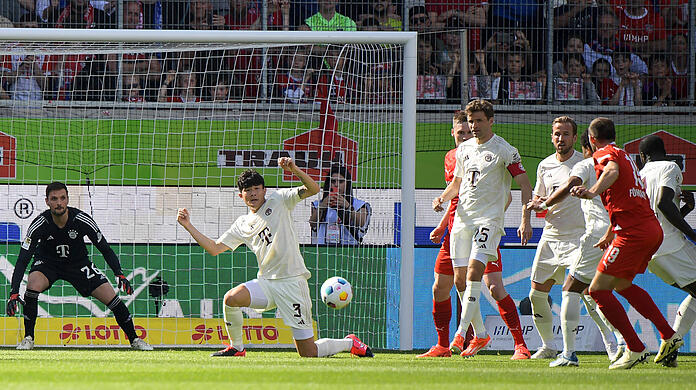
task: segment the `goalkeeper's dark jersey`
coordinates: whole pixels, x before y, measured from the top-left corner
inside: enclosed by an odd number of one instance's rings
[[[37,261],[49,262],[61,267],[81,266],[89,261],[88,252],[84,240],[84,236],[88,237],[101,253],[109,266],[117,276],[122,273],[118,258],[109,245],[91,216],[76,208],[67,207],[68,221],[64,227],[60,228],[54,223],[50,210],[46,210],[33,220],[28,229],[19,254],[12,278],[12,293],[17,293],[24,273],[33,255]]]

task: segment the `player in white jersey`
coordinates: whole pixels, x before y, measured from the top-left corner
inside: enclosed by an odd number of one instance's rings
[[[596,304],[586,291],[595,274],[597,266],[603,254],[601,249],[594,246],[606,232],[610,224],[608,213],[598,197],[591,199],[582,199],[580,204],[584,220],[585,231],[580,240],[580,250],[575,253],[576,257],[570,261],[569,272],[563,286],[562,299],[560,316],[564,347],[563,351],[555,360],[550,363],[550,367],[567,366],[575,366],[579,364],[574,348],[576,335],[576,329],[579,323],[580,309],[580,300],[582,299],[589,314],[597,324],[601,333],[610,360],[614,361],[624,352],[617,347],[615,337],[619,339],[619,345],[623,340],[620,335],[602,315],[597,309]],[[584,159],[573,166],[567,181],[547,197],[537,198],[528,205],[531,210],[542,211],[551,207],[568,198],[571,188],[578,185],[593,186],[597,180],[588,133],[584,132],[580,138]]]
[[[300,252],[298,240],[293,226],[291,212],[299,201],[319,193],[319,185],[303,171],[297,167],[291,158],[278,158],[278,165],[284,170],[292,173],[302,182],[303,186],[279,190],[267,197],[264,178],[256,171],[248,170],[241,174],[237,180],[240,196],[249,209],[249,213],[238,217],[231,227],[216,240],[212,240],[194,227],[188,209],[179,209],[177,220],[208,253],[214,256],[227,250],[233,250],[243,243],[250,248],[257,257],[259,269],[257,278],[237,286],[225,294],[223,308],[225,322],[231,345],[211,356],[237,356],[242,357],[246,355],[242,334],[243,317],[240,307],[249,307],[261,312],[276,308],[279,315],[292,330],[297,352],[304,357],[324,357],[348,350],[355,356],[372,357],[371,349],[352,334],[343,339],[322,339],[314,341],[311,312],[312,305],[307,280],[310,276]]]
[[[468,125],[475,137],[460,144],[456,153],[456,166],[453,179],[439,197],[433,200],[433,210],[443,211],[442,205],[459,194],[459,201],[454,219],[451,235],[451,256],[454,268],[455,284],[460,285],[466,284],[465,290],[461,297],[462,311],[460,322],[460,329],[466,330],[474,317],[480,314],[479,301],[483,274],[488,262],[497,260],[497,248],[504,231],[504,213],[512,177],[520,187],[523,211],[521,224],[518,233],[524,246],[531,236],[532,230],[526,205],[531,197],[531,185],[522,164],[518,151],[503,139],[493,133],[492,128],[494,112],[492,104],[483,100],[474,100],[465,107]],[[478,348],[469,348],[469,353],[462,352],[462,356],[467,357],[472,356],[487,344],[489,338],[481,340],[474,338],[471,343],[475,344]]]
[[[640,155],[644,165],[639,174],[646,183],[646,191],[652,207],[656,214],[664,233],[663,242],[648,264],[648,269],[668,284],[680,288],[689,294],[680,305],[672,328],[682,337],[689,331],[696,320],[696,289],[696,245],[685,238],[687,237],[696,242],[696,233],[683,218],[694,209],[694,198],[692,193],[680,190],[683,179],[681,170],[677,164],[668,160],[663,140],[658,135],[650,135],[642,140],[639,147]],[[676,366],[676,351],[661,364],[669,366]],[[680,199],[685,200],[685,205],[679,210]]]
[[[579,199],[567,197],[547,209],[545,224],[536,252],[532,267],[530,299],[534,322],[542,340],[542,347],[530,357],[536,359],[556,358],[556,350],[553,346],[552,312],[548,299],[549,292],[554,284],[561,284],[565,277],[565,272],[579,249],[579,238],[584,231],[584,223]],[[551,138],[556,152],[540,162],[537,169],[537,180],[534,192],[534,200],[548,197],[554,190],[567,182],[572,167],[583,159],[582,155],[572,148],[577,139],[577,127],[572,118],[565,116],[553,120]]]

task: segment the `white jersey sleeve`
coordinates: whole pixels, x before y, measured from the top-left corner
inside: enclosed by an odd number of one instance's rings
[[[610,222],[608,214],[598,195],[592,199],[581,199],[581,207],[585,222],[585,233],[592,236],[601,237],[608,229]],[[586,188],[592,187],[597,181],[593,158],[587,158],[575,164],[571,171],[570,176],[578,177]]]
[[[650,201],[651,206],[654,211],[663,230],[664,236],[662,244],[654,256],[666,255],[680,250],[686,242],[686,240],[682,232],[669,222],[658,208],[659,198],[662,186],[674,190],[674,197],[673,201],[678,209],[679,205],[679,197],[681,193],[681,187],[683,180],[681,170],[677,164],[671,161],[656,161],[646,163],[640,173],[646,185],[646,192]]]
[[[236,221],[233,225],[216,240],[216,244],[222,243],[233,251],[239,246],[244,243],[244,240],[238,229],[236,227]]]

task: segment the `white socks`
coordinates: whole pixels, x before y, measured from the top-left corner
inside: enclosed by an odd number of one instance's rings
[[[690,330],[696,320],[696,302],[691,295],[688,295],[682,302],[680,305],[674,322],[673,328],[682,338]]]
[[[551,345],[553,341],[552,314],[551,308],[548,302],[548,293],[539,291],[532,289],[529,296],[532,308],[533,318],[534,322],[542,340],[543,346],[550,348],[554,348]]]
[[[234,348],[241,352],[244,348],[244,345],[242,333],[243,319],[243,313],[239,307],[231,307],[223,304],[223,312],[226,328],[230,343]]]
[[[314,342],[317,347],[317,357],[325,357],[332,356],[340,352],[346,352],[350,351],[353,345],[353,340],[349,339],[333,339],[323,338]]]
[[[575,350],[575,343],[577,335],[576,331],[579,324],[580,316],[580,304],[581,294],[579,293],[567,291],[562,291],[562,299],[560,317],[560,321],[562,330],[564,347],[563,351],[565,356],[570,356]]]
[[[462,311],[459,328],[457,333],[464,336],[469,325],[471,323],[478,338],[480,333],[482,337],[486,337],[486,332],[480,312],[479,300],[481,290],[482,282],[476,282],[468,281],[466,289],[461,296],[462,307]]]
[[[480,305],[479,305],[477,313],[474,314],[471,320],[471,324],[474,331],[475,337],[479,338],[483,338],[487,337],[487,333],[485,327],[482,316],[480,312]],[[458,328],[456,333],[464,337],[465,337],[468,326],[468,323],[466,328],[462,328],[463,324],[460,320],[460,324]],[[463,306],[463,297],[466,291],[458,291],[458,297]]]

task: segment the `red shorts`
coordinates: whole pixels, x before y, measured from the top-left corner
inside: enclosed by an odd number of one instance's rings
[[[644,223],[633,226],[629,229],[617,231],[614,239],[611,244],[604,253],[601,260],[598,265],[597,271],[623,279],[632,280],[638,273],[644,273],[650,260],[661,244],[663,239],[663,232],[656,218]]]
[[[447,275],[454,275],[451,257],[450,256],[450,243],[449,234],[446,234],[437,256],[434,269],[435,273]],[[496,272],[502,272],[502,267],[501,254],[498,247],[498,259],[493,262],[488,262],[484,274]]]

